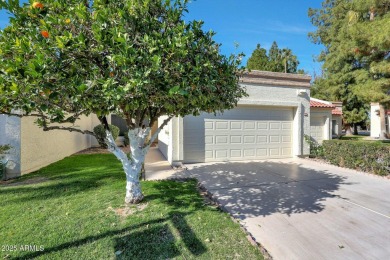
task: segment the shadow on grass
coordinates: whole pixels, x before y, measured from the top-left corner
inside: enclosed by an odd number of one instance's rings
[[[138,229],[148,225],[157,224],[163,222],[167,220],[167,218],[160,218],[154,220],[142,223],[125,228],[122,229],[109,231],[98,235],[92,236],[88,236],[82,239],[70,242],[64,243],[54,247],[49,248],[45,248],[44,251],[35,252],[18,257],[11,258],[13,259],[29,259],[45,255],[51,253],[71,248],[76,248],[100,239],[111,236],[125,235],[127,233]]]
[[[181,251],[177,247],[177,242],[171,230],[167,224],[165,223],[156,225],[149,229],[130,233],[119,238],[116,238],[115,247],[115,252],[122,252],[117,258],[120,259],[170,259],[179,255],[181,255]],[[171,212],[169,216],[165,219],[170,221],[173,225],[180,238],[183,242],[186,248],[190,251],[193,256],[199,256],[207,251],[204,245],[197,237],[185,219],[186,214],[175,212]]]
[[[61,251],[70,249],[76,251],[78,247],[82,247],[97,241],[107,238],[113,241],[114,246],[112,254],[120,251],[116,258],[123,259],[167,259],[180,256],[183,247],[187,249],[194,257],[202,255],[207,249],[187,222],[186,217],[204,208],[203,199],[199,195],[196,188],[196,181],[190,181],[181,183],[169,181],[143,183],[146,193],[144,202],[149,203],[162,210],[163,215],[156,217],[150,213],[137,213],[145,215],[131,216],[125,228],[114,230],[110,228],[100,234],[93,233],[87,236],[69,241],[63,240],[53,247],[45,247],[45,251],[29,252],[21,256],[16,256],[9,259],[30,259],[38,257],[48,257],[53,253],[61,253]],[[125,186],[125,178],[120,165],[115,158],[111,158],[103,164],[101,158],[107,158],[107,156],[95,155],[90,157],[80,156],[85,161],[71,157],[43,169],[33,174],[32,178],[42,177],[49,178],[47,182],[36,185],[27,184],[4,188],[0,188],[0,196],[6,205],[20,206],[21,202],[34,204],[36,200],[49,200],[56,198],[76,195],[82,191],[85,196],[89,196],[85,191],[93,191],[101,188],[106,185],[115,187],[123,182],[123,190]],[[77,217],[72,224],[77,225]],[[28,178],[21,178],[22,182]],[[53,233],[57,232],[53,226]],[[143,223],[137,223],[141,219]]]

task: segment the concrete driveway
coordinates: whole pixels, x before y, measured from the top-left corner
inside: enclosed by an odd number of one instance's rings
[[[390,180],[354,171],[303,159],[283,159],[252,162],[242,162],[186,165],[189,169],[180,174],[175,172],[175,177],[189,176],[197,178],[218,200],[230,213],[240,220],[242,224],[269,253],[275,259],[390,259]]]

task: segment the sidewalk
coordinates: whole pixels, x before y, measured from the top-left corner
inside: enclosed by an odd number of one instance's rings
[[[152,147],[146,156],[145,161],[145,172],[146,180],[158,180],[167,179],[171,177],[175,174],[176,171],[174,170],[166,159],[161,153],[158,148],[159,147]]]

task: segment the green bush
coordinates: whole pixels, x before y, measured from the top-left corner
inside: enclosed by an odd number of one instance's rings
[[[344,167],[386,176],[386,175],[390,174],[390,146],[379,142],[357,141],[327,140],[323,142],[323,149],[324,151],[323,158],[332,164]]]
[[[309,144],[310,148],[310,157],[314,158],[319,157],[323,157],[323,153],[324,153],[322,145],[318,144],[311,136],[305,135],[304,136],[305,141]]]
[[[107,146],[105,142],[105,135],[106,137],[105,129],[103,125],[97,125],[93,130],[96,136],[96,138],[99,144],[102,148],[107,148]],[[109,125],[109,128],[111,132],[114,139],[114,140],[118,137],[119,133],[119,129],[117,126],[113,125]]]
[[[124,146],[128,146],[130,144],[129,139],[128,132],[127,130],[124,134]]]

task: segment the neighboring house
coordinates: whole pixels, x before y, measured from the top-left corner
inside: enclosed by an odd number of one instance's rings
[[[342,102],[332,102],[311,98],[310,101],[311,112],[310,119],[311,136],[317,143],[321,144],[323,140],[327,140],[332,139],[333,135],[336,137],[342,135]]]
[[[381,129],[380,114],[379,103],[371,103],[370,116],[370,136],[374,138],[379,138],[381,132],[386,132],[384,133],[390,134],[390,129],[389,125],[390,119],[390,110],[386,110],[385,121],[385,125],[386,123],[385,129]]]
[[[304,139],[304,135],[310,135],[310,83],[311,77],[304,75],[257,71],[252,71],[244,75],[240,80],[240,84],[245,87],[249,96],[240,100],[237,107],[218,115],[203,113],[199,116],[187,116],[174,118],[160,133],[158,147],[171,164],[245,160],[292,157],[305,155],[309,153],[309,148]],[[159,119],[160,123],[164,117]],[[329,112],[331,118],[331,108]]]
[[[0,144],[9,144],[13,147],[6,156],[9,161],[6,172],[8,178],[16,177],[39,169],[72,154],[90,147],[98,145],[96,139],[89,135],[84,135],[79,133],[64,131],[49,131],[45,132],[34,123],[35,118],[29,117],[20,118],[16,117],[9,117],[4,115],[0,115]],[[87,117],[82,117],[81,120],[76,121],[75,125],[80,127],[80,129],[93,130],[93,127],[99,124],[99,122],[95,115]]]

